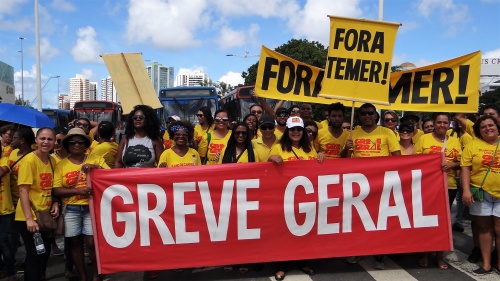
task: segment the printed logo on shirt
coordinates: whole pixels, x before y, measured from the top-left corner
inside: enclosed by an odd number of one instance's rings
[[[209,149],[210,153],[215,154],[213,153],[221,152],[223,150],[224,146],[224,144],[219,144],[211,143]]]
[[[355,150],[360,151],[380,151],[381,149],[381,142],[382,144],[381,138],[376,139],[374,143],[370,138],[359,138],[355,140]]]
[[[325,154],[328,156],[336,156],[340,155],[341,145],[339,144],[326,144],[325,147]]]

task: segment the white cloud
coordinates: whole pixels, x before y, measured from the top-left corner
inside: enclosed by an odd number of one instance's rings
[[[204,0],[192,0],[188,1],[180,0],[173,0],[169,1],[163,0],[131,0],[129,6],[129,17],[126,30],[126,37],[130,43],[140,43],[151,44],[158,48],[170,50],[179,50],[185,48],[198,47],[201,43],[196,38],[196,32],[200,29],[206,27],[209,21],[208,15],[204,14],[208,2]]]
[[[30,0],[2,0],[0,7],[0,31],[9,31],[24,32],[28,30],[32,29],[32,26],[30,18],[23,16],[19,16],[19,11],[23,8],[20,6]],[[10,18],[9,15],[15,15],[15,17]]]
[[[445,35],[452,37],[456,35],[465,25],[465,23],[469,22],[471,19],[469,15],[469,9],[467,5],[461,4],[457,4],[452,0],[421,0],[417,5],[418,10],[420,14],[427,18],[432,18],[434,13],[439,13],[440,19],[441,24],[446,27]]]
[[[45,61],[49,61],[50,60],[55,56],[61,53],[60,50],[52,46],[48,38],[44,37],[43,36],[40,40],[40,56],[41,60]],[[32,52],[34,52],[34,46],[31,51]]]
[[[178,71],[177,75],[186,74],[188,74],[194,72],[204,72],[205,74],[206,67],[202,66],[194,66],[190,68],[180,68]]]
[[[213,3],[217,12],[222,14],[223,17],[259,16],[265,18],[275,17],[280,18],[287,18],[289,17],[299,10],[299,6],[296,0],[261,0],[245,1],[223,0],[212,0]]]
[[[31,67],[25,68],[22,76],[20,71],[16,71],[14,74],[14,81],[16,92],[16,96],[20,96],[23,91],[24,99],[30,103],[35,107],[37,106],[37,75],[36,66],[34,63]],[[51,75],[47,76],[42,74],[41,77],[42,96],[43,107],[48,107],[53,105],[53,103],[57,104],[57,99],[58,79],[54,78],[49,78],[56,75]],[[22,85],[24,85],[24,88],[22,92]]]
[[[100,57],[101,49],[101,45],[96,39],[96,33],[93,27],[87,26],[79,29],[77,33],[78,37],[76,44],[72,49],[71,53],[75,61],[81,63],[104,63]]]
[[[358,8],[360,0],[353,0],[349,1],[341,0],[307,0],[307,1],[303,9],[290,16],[289,21],[289,27],[294,31],[294,37],[304,37],[309,40],[317,41],[325,45],[329,45],[330,25],[328,15],[351,17],[361,17],[362,11]]]
[[[92,69],[90,69],[84,68],[83,70],[82,68],[81,74],[87,79],[91,82],[92,82],[96,79],[96,75]]]
[[[67,12],[72,12],[76,10],[74,6],[69,2],[65,0],[54,0],[50,3],[50,7],[55,10]]]
[[[499,58],[500,56],[500,48],[490,51],[484,52],[482,55],[483,58]]]
[[[260,28],[257,24],[251,24],[247,30],[235,30],[229,27],[223,27],[220,32],[220,36],[217,40],[217,42],[220,46],[221,49],[226,50],[234,47],[238,47],[243,46],[248,43],[255,41]]]
[[[240,84],[244,84],[244,79],[241,77],[241,73],[239,73],[230,71],[228,72],[218,79],[219,82],[223,82],[232,86],[236,86]]]

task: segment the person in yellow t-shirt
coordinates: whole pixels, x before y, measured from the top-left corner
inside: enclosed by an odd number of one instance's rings
[[[1,250],[4,266],[5,274],[7,277],[7,281],[16,281],[15,275],[16,273],[15,266],[15,250],[12,246],[9,237],[11,235],[10,231],[13,227],[14,223],[14,207],[12,200],[10,189],[10,178],[8,173],[2,173],[4,170],[0,168],[0,173],[4,174],[1,176],[0,183],[0,252]],[[0,166],[8,166],[8,157],[2,157],[0,160]]]
[[[259,132],[258,124],[258,120],[261,118],[258,119],[256,115],[252,114],[248,114],[243,118],[243,122],[249,127],[251,134],[251,139],[255,139],[261,136],[261,132]]]
[[[279,143],[276,144],[272,147],[268,161],[280,165],[284,165],[284,162],[290,161],[313,160],[317,159],[320,163],[324,160],[323,157],[318,158],[318,155],[312,147],[306,132],[302,118],[298,117],[290,117],[287,121],[287,127]],[[282,280],[285,278],[286,268],[290,267],[290,262],[279,262],[276,264],[277,268],[275,275],[276,280]],[[304,272],[310,275],[314,274],[314,270],[308,266],[307,261],[303,260],[295,262],[299,268]]]
[[[115,134],[115,127],[113,123],[108,121],[103,121],[99,123],[98,127],[99,141],[97,145],[93,147],[91,154],[95,154],[100,156],[104,159],[106,163],[110,168],[114,168],[115,157],[117,153],[118,148],[118,144],[112,140]]]
[[[55,170],[53,194],[58,197],[67,198],[64,217],[65,229],[65,237],[70,238],[71,243],[71,256],[82,280],[88,280],[84,260],[83,248],[84,240],[87,247],[92,264],[93,273],[91,279],[96,280],[99,278],[97,269],[92,226],[89,207],[88,198],[92,191],[91,187],[87,187],[87,173],[92,169],[109,168],[102,157],[96,154],[86,154],[86,150],[90,147],[91,141],[90,137],[81,128],[72,128],[62,141],[62,145],[70,155],[58,163]]]
[[[221,153],[218,162],[219,164],[234,163],[238,163],[259,162],[258,154],[256,154],[253,148],[252,143],[252,131],[250,127],[245,123],[241,122],[237,122],[233,127],[230,138]]]
[[[0,130],[1,140],[0,141],[2,149],[1,157],[9,156],[13,149],[10,145],[12,141],[13,133],[14,135],[15,129],[10,125],[5,125],[1,127],[0,126]]]
[[[214,120],[211,111],[209,107],[204,106],[204,107],[199,108],[197,113],[196,115],[198,119],[198,123],[194,128],[194,137],[193,135],[194,140],[195,148],[197,148],[202,138],[202,136],[206,134],[206,133],[213,132],[214,128]]]
[[[189,144],[193,142],[194,129],[190,122],[182,121],[176,121],[169,124],[167,131],[169,133],[169,137],[173,140],[175,145],[163,152],[159,159],[158,166],[159,168],[189,166],[201,165],[201,161],[198,152],[194,149],[189,147]]]
[[[276,136],[275,132],[276,130],[275,121],[270,115],[266,115],[261,118],[259,122],[259,126],[261,133],[260,137],[252,140],[252,144],[254,151],[258,158],[262,162],[266,162],[268,159],[270,154],[269,154],[273,145],[279,142],[279,138]]]
[[[286,122],[290,116],[289,111],[289,110],[283,107],[281,107],[276,110],[275,118],[276,122],[275,133],[277,139],[280,140],[286,128]]]
[[[483,106],[481,106],[479,114],[480,116],[487,115],[491,116],[497,120],[497,122],[500,122],[500,107],[498,104],[494,103],[490,103]],[[469,134],[474,138],[478,137],[475,133],[473,129],[474,122],[468,119],[467,118],[464,113],[457,113],[455,116],[456,121],[459,122],[463,129],[464,127],[466,132]]]
[[[483,115],[476,122],[473,127],[473,131],[477,137],[465,146],[461,160],[461,175],[463,191],[462,197],[464,204],[470,208],[470,214],[474,216],[478,231],[479,247],[483,261],[482,266],[472,272],[476,275],[483,275],[493,271],[493,268],[499,268],[499,258],[496,264],[492,264],[492,253],[493,241],[497,246],[497,250],[500,243],[500,167],[498,160],[500,156],[499,136],[500,128],[495,117]],[[483,188],[483,201],[474,201],[471,191],[470,186]],[[498,258],[500,257],[500,252],[496,251]],[[496,232],[496,236],[491,234]]]
[[[208,133],[203,136],[198,148],[198,151],[203,164],[206,162],[206,165],[218,164],[220,154],[225,146],[226,146],[231,134],[230,130],[228,129],[229,121],[228,115],[226,111],[221,109],[214,114],[215,126],[213,133]]]
[[[55,133],[53,129],[49,128],[42,128],[37,131],[35,140],[37,148],[34,152],[27,154],[20,162],[18,180],[19,193],[20,197],[16,209],[15,218],[17,227],[24,241],[26,254],[24,276],[25,280],[39,280],[45,275],[47,264],[51,251],[51,233],[48,231],[40,231],[36,218],[32,209],[43,211],[48,210],[54,219],[59,216],[59,205],[57,201],[52,199],[52,191],[55,160],[50,156],[50,152],[53,148],[55,143]],[[43,240],[46,252],[42,254],[37,254],[34,243],[33,234],[39,231]]]
[[[398,130],[399,142],[401,150],[401,155],[411,155],[415,154],[415,146],[413,142],[412,138],[415,133],[415,131],[412,123],[408,122],[403,122],[399,125]]]
[[[331,159],[346,157],[348,149],[346,148],[345,144],[349,136],[349,131],[342,128],[344,117],[345,107],[340,103],[332,103],[327,108],[327,112],[329,112],[328,121],[328,126],[324,127],[318,131],[318,136],[316,142],[319,147],[319,152],[324,153],[326,158]]]
[[[415,114],[407,113],[400,119],[400,122],[408,122],[412,123],[415,129],[415,133],[412,139],[414,144],[416,144],[418,140],[424,133],[422,130],[420,130],[418,125],[419,123],[420,118],[416,115]]]
[[[455,171],[460,168],[461,146],[457,138],[449,138],[446,134],[450,126],[450,116],[446,113],[440,112],[433,114],[434,126],[434,131],[431,133],[422,135],[419,139],[415,146],[415,154],[431,154],[444,152],[445,160],[441,165],[443,171],[447,173],[449,204],[450,208],[457,192],[457,184],[455,178]],[[443,252],[439,250],[436,254],[436,262],[439,268],[444,270],[448,268],[447,264],[443,259]],[[426,267],[428,264],[428,253],[423,253],[419,259],[419,265]]]

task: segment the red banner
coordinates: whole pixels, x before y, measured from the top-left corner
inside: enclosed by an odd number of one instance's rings
[[[94,195],[91,204],[100,273],[181,268],[287,260],[397,253],[451,250],[453,246],[445,178],[441,169],[441,155],[428,155],[329,160],[321,164],[315,161],[294,161],[278,166],[271,162],[153,169],[92,170],[91,179]]]

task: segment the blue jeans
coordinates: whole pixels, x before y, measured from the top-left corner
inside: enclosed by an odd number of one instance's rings
[[[0,249],[4,262],[6,272],[7,276],[15,276],[15,254],[14,254],[11,242],[9,239],[9,233],[11,229],[14,225],[14,213],[6,215],[0,215]]]

